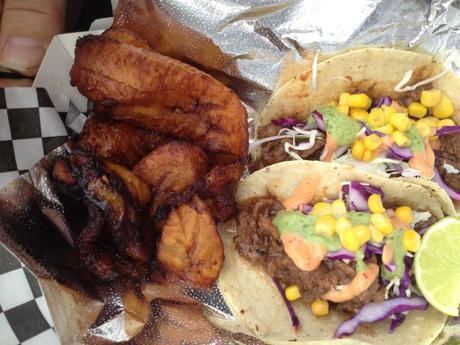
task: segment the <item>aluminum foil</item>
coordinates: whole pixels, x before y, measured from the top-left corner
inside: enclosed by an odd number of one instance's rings
[[[275,88],[283,66],[287,60],[300,61],[317,52],[329,53],[364,45],[380,45],[410,49],[422,49],[434,55],[449,52],[460,47],[460,2],[452,0],[426,1],[420,0],[353,0],[349,1],[335,0],[266,0],[262,1],[246,0],[149,0],[149,5],[156,8],[171,17],[173,21],[193,30],[210,41],[222,51],[222,58],[231,62],[219,69],[232,78],[248,81],[252,87],[240,88],[237,81],[235,89],[249,105],[258,111],[265,104],[266,98]],[[126,3],[133,5],[136,1],[120,1],[120,7],[129,8]],[[200,46],[200,41],[192,42],[188,39],[186,44]],[[199,64],[206,66],[201,59],[191,58]],[[124,14],[119,13],[118,20],[122,22]],[[171,27],[164,28],[158,27],[157,30],[171,30]],[[178,31],[177,40],[183,39]],[[161,48],[161,43],[152,42]]]
[[[217,77],[235,90],[249,107],[251,119],[257,115],[278,85],[286,65],[298,62],[301,68],[307,68],[316,52],[326,54],[362,45],[379,45],[423,50],[454,62],[452,68],[457,69],[457,51],[460,47],[460,3],[456,1],[374,0],[262,0],[121,0],[115,14],[115,25],[128,27],[142,35],[159,51],[200,67]],[[78,274],[74,274],[72,262],[62,262],[62,252],[50,252],[49,241],[62,242],[62,238],[49,234],[49,222],[44,215],[49,215],[50,209],[60,213],[62,205],[56,198],[48,175],[51,163],[65,148],[60,148],[31,169],[31,180],[16,180],[8,190],[0,191],[0,239],[25,262],[40,277],[62,339],[75,337],[79,334],[86,334],[87,342],[84,337],[81,343],[93,343],[93,336],[103,337],[103,344],[120,341],[143,344],[150,343],[175,344],[178,329],[185,333],[190,324],[178,322],[180,316],[168,320],[179,311],[167,303],[169,297],[156,292],[157,299],[150,293],[144,294],[151,304],[152,312],[142,339],[132,340],[132,334],[126,332],[125,321],[128,315],[136,315],[135,322],[130,329],[137,332],[144,324],[143,304],[130,296],[131,305],[126,304],[123,296],[113,295],[108,305],[117,312],[110,312],[108,319],[95,319],[83,313],[94,310],[96,317],[102,307],[100,301],[93,300],[91,288]],[[230,316],[217,291],[207,294],[200,291],[189,291],[189,295],[212,308]],[[227,334],[217,334],[209,343],[228,344],[235,339]],[[456,334],[458,321],[450,319],[443,341]],[[186,300],[182,307],[193,316],[198,316],[196,306]],[[65,287],[83,292],[77,297],[56,282],[66,281]],[[159,333],[168,335],[170,341],[157,338]],[[89,329],[79,328],[81,324],[88,325]],[[243,341],[250,344],[254,339]],[[195,326],[204,326],[198,322]],[[211,328],[208,335],[213,335]]]

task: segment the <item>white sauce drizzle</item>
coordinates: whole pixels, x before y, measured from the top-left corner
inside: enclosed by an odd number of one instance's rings
[[[450,70],[446,67],[440,73],[434,76],[421,81],[411,86],[403,86],[405,85],[409,82],[413,74],[413,70],[411,70],[407,71],[400,82],[394,87],[394,91],[399,92],[403,92],[412,91],[421,86],[432,82],[440,78],[446,73]]]
[[[460,170],[456,169],[455,167],[450,164],[446,163],[444,163],[443,167],[449,175],[450,174],[459,174],[460,172]]]
[[[319,51],[317,51],[313,59],[312,64],[312,75],[311,84],[312,90],[316,91],[317,87],[317,71],[318,61]]]
[[[416,224],[420,222],[426,221],[431,218],[431,213],[427,211],[421,212],[413,210],[413,216],[414,218],[412,223],[411,224],[411,228],[415,228]],[[411,253],[407,253],[408,256]]]
[[[410,168],[408,168],[402,171],[401,176],[406,177],[416,177],[420,176],[420,171],[416,169]]]

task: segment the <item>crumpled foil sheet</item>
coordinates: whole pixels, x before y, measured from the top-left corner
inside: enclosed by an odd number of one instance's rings
[[[191,60],[201,66],[222,72],[235,81],[231,84],[243,100],[255,110],[260,111],[269,95],[275,89],[283,67],[288,61],[301,61],[317,52],[328,53],[365,45],[380,45],[412,49],[422,49],[434,55],[450,49],[460,49],[460,2],[452,0],[426,1],[420,0],[353,0],[349,1],[335,0],[267,0],[262,1],[246,0],[147,0],[141,1],[121,0],[115,21],[119,25],[132,27],[132,21],[145,16],[167,16],[166,26],[147,21],[138,25],[139,30],[159,50],[186,60]],[[199,35],[185,37],[182,31],[184,27]],[[178,41],[174,44],[162,42],[161,38],[172,38]],[[131,8],[142,8],[145,15],[138,15]],[[205,47],[204,52],[197,48],[198,55],[189,53],[194,48]],[[149,33],[147,28],[155,29],[155,34]],[[207,49],[211,44],[218,49]],[[216,59],[209,60],[208,53]]]
[[[263,0],[120,0],[115,16],[115,25],[129,28],[144,37],[160,52],[194,65],[210,73],[234,89],[249,108],[251,120],[260,111],[274,90],[280,85],[280,81],[310,66],[313,56],[318,52],[325,56],[330,53],[364,45],[380,45],[422,50],[454,61],[453,68],[458,67],[457,51],[460,47],[460,5],[459,1],[387,0]],[[151,286],[145,291],[128,294],[113,292],[101,302],[94,299],[94,287],[80,275],[68,252],[72,252],[56,234],[50,233],[52,226],[44,215],[54,210],[59,213],[63,206],[56,198],[49,176],[49,169],[56,156],[66,148],[60,147],[31,169],[31,179],[19,179],[0,193],[0,239],[29,266],[40,279],[63,343],[97,344],[179,344],[183,343],[182,336],[194,336],[192,343],[203,344],[258,343],[252,339],[220,332],[209,325],[201,318],[201,307],[186,296],[178,297],[170,292]],[[228,314],[228,310],[215,290],[212,294],[194,290],[188,294],[215,310]],[[452,336],[460,333],[457,329],[458,320],[450,319],[445,333],[435,344],[442,344]],[[299,66],[286,72],[285,66]],[[144,308],[150,301],[150,311]]]

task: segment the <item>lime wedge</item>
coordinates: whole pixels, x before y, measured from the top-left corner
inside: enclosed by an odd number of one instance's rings
[[[452,217],[447,217],[431,226],[422,238],[420,249],[415,255],[414,266],[417,285],[423,295],[431,305],[441,312],[448,315],[455,316],[459,315],[458,311],[460,303],[460,220]]]

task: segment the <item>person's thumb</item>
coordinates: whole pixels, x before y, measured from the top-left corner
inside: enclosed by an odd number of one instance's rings
[[[0,5],[3,1],[3,9],[0,28],[0,68],[4,71],[13,71],[29,77],[35,75],[47,48],[52,38],[55,34],[60,33],[64,30],[65,18],[66,0],[0,0]]]

